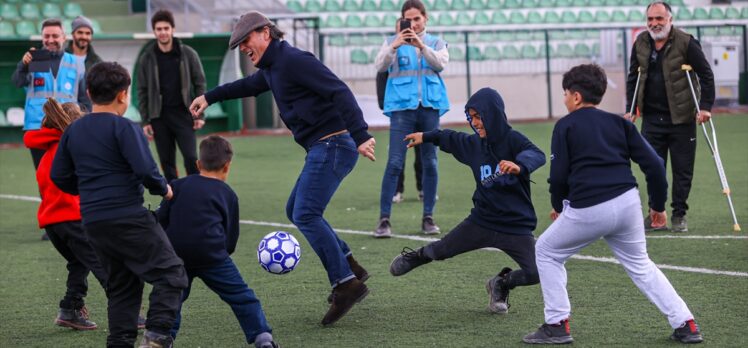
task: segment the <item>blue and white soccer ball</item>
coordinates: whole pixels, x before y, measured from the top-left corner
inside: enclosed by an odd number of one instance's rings
[[[258,260],[263,269],[274,274],[284,274],[293,270],[300,261],[301,251],[299,244],[296,238],[287,232],[281,231],[274,231],[263,237],[258,246],[257,253]]]

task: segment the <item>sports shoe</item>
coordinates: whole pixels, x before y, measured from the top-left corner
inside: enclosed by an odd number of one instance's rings
[[[432,216],[428,215],[427,215],[423,217],[422,222],[422,232],[427,235],[433,235],[438,234],[440,233],[440,229],[435,223]]]
[[[87,310],[84,315],[81,309],[68,309],[60,308],[58,315],[55,320],[55,324],[59,326],[71,328],[77,330],[92,330],[97,329],[97,324],[87,319]]]
[[[169,335],[160,334],[149,330],[146,330],[143,335],[143,337],[138,347],[141,348],[172,348],[174,339]]]
[[[253,345],[257,348],[281,348],[278,344],[273,341],[273,339],[272,335],[268,332],[263,332],[256,337],[254,342]]]
[[[354,259],[352,255],[346,256],[346,258],[351,269],[358,280],[362,282],[366,282],[370,276],[368,272]],[[333,296],[331,292],[327,299],[327,303],[331,305]]]
[[[539,327],[538,330],[525,336],[522,342],[533,344],[565,344],[572,343],[573,339],[570,333],[568,318],[555,325],[544,324]]]
[[[333,324],[341,318],[357,303],[363,300],[368,295],[369,291],[366,285],[362,282],[354,278],[335,287],[333,291],[333,297],[331,305],[328,311],[323,318],[321,322],[322,326],[327,326]]]
[[[390,238],[392,234],[391,229],[391,225],[388,217],[382,217],[384,218],[380,218],[379,223],[375,231],[374,236],[376,238]]]
[[[686,216],[672,216],[671,220],[672,228],[672,232],[683,233],[688,231],[687,221]]]
[[[644,224],[645,232],[654,232],[667,231],[669,230],[667,226],[668,225],[666,225],[659,227],[652,227],[652,223],[651,216],[647,215],[644,220]]]
[[[679,328],[675,329],[673,333],[670,337],[673,341],[674,340],[678,341],[682,343],[699,343],[703,342],[703,338],[700,332],[698,325],[692,319],[687,321]]]
[[[489,295],[489,303],[488,307],[491,312],[499,314],[506,314],[510,305],[508,302],[508,297],[510,290],[506,284],[508,275],[512,270],[511,268],[505,267],[498,275],[488,280],[486,284],[486,289]]]
[[[403,193],[399,192],[396,192],[392,199],[392,203],[399,203],[403,201],[404,199]]]
[[[433,260],[424,254],[423,247],[416,250],[406,247],[404,247],[400,255],[393,259],[390,266],[390,273],[394,276],[400,276],[405,274],[415,268],[428,263]]]

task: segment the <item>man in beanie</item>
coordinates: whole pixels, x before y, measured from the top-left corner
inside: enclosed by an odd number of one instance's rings
[[[164,177],[170,182],[178,177],[175,142],[183,156],[186,175],[198,174],[197,162],[197,148],[195,132],[206,123],[203,118],[193,120],[188,110],[191,100],[205,92],[206,82],[201,62],[195,50],[173,37],[175,24],[173,14],[166,10],[158,10],[151,19],[152,28],[156,39],[145,45],[136,70],[137,78],[138,108],[142,119],[143,131],[149,140],[154,139]]]
[[[77,16],[72,22],[72,42],[69,42],[65,50],[66,52],[71,53],[77,57],[84,57],[85,69],[87,72],[95,64],[102,61],[102,59],[95,52],[91,43],[93,39],[94,30],[91,21],[87,18],[83,16]]]
[[[364,283],[370,275],[352,256],[350,249],[339,237],[323,217],[324,210],[344,177],[353,169],[358,158],[357,152],[373,161],[375,140],[367,131],[368,127],[350,89],[311,53],[297,49],[283,40],[284,33],[263,14],[252,10],[240,18],[230,38],[230,49],[238,47],[260,71],[242,79],[216,87],[193,101],[190,110],[196,118],[211,104],[229,99],[256,96],[266,91],[271,91],[279,108],[282,120],[291,131],[296,142],[307,151],[305,164],[292,191],[286,207],[287,216],[305,236],[319,257],[327,272],[333,291],[329,299],[331,306],[322,320],[322,325],[331,325],[343,316],[369,293]]]

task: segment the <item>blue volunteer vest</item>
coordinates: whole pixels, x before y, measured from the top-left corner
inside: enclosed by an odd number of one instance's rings
[[[445,85],[438,72],[431,67],[422,55],[419,60],[417,49],[410,45],[402,45],[397,50],[396,61],[392,63],[388,69],[389,75],[386,86],[384,101],[384,115],[391,116],[392,111],[415,110],[421,105],[439,110],[440,117],[450,109]],[[444,41],[426,33],[422,39],[425,45],[435,50],[443,49],[446,45]],[[387,40],[389,45],[394,41],[395,35]]]
[[[35,130],[41,128],[41,122],[44,116],[42,107],[49,97],[53,97],[61,103],[70,102],[77,102],[78,95],[79,83],[84,77],[85,71],[85,66],[82,60],[69,53],[64,53],[61,59],[56,79],[51,71],[45,72],[37,72],[31,73],[32,79],[27,89],[27,94],[25,106],[24,126],[23,130]]]

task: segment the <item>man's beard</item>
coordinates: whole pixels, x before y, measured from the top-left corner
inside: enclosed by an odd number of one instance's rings
[[[672,26],[671,24],[665,24],[659,32],[655,32],[651,29],[648,27],[647,29],[651,38],[656,41],[665,39],[669,36]]]
[[[79,49],[84,49],[88,47],[88,43],[90,43],[86,40],[74,40],[74,42],[75,46]],[[83,44],[84,42],[85,44],[85,45]]]

